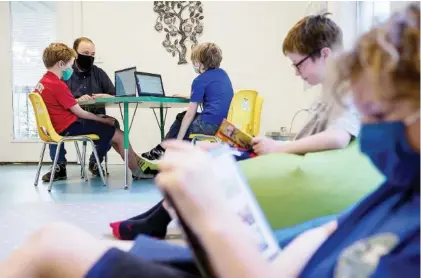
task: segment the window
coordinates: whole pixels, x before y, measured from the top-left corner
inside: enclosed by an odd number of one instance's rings
[[[390,16],[391,12],[391,1],[357,1],[357,17],[358,33],[360,34],[369,30],[373,26],[386,20]]]
[[[42,59],[42,55],[43,51],[48,44],[56,40],[56,6],[55,2],[44,2],[38,1],[34,2],[12,1],[10,4],[11,23],[12,29],[11,33],[12,67],[13,105],[14,139],[18,140],[37,139],[38,137],[35,120],[32,107],[27,95],[33,90],[45,71]]]

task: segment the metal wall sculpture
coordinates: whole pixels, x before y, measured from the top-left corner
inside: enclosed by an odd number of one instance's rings
[[[204,26],[202,20],[204,19],[203,12],[203,7],[201,1],[155,1],[153,10],[158,14],[155,25],[155,30],[159,32],[165,31],[165,39],[162,43],[167,52],[171,54],[174,57],[178,56],[178,63],[179,65],[187,63],[186,56],[189,44],[191,49],[198,44],[197,36],[203,33]]]

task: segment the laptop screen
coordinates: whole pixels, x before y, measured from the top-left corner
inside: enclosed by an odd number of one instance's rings
[[[164,96],[164,93],[161,76],[157,75],[153,75],[138,73],[136,73],[136,79],[138,90],[139,95],[144,94],[160,96]]]
[[[136,83],[134,75],[136,68],[130,68],[130,69],[119,71],[115,73],[115,78],[116,96],[135,96],[136,94]]]

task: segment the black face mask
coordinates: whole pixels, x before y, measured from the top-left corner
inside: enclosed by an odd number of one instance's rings
[[[92,68],[95,58],[96,57],[80,54],[78,54],[78,56],[77,61],[76,59],[77,64],[81,70],[86,71],[90,71]]]

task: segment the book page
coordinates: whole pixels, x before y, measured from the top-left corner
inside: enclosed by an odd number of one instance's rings
[[[253,232],[258,243],[259,250],[263,254],[265,258],[269,260],[277,256],[280,250],[277,242],[273,235],[272,231],[254,195],[245,179],[232,155],[232,151],[227,147],[222,147],[212,151],[211,155],[213,156],[212,169],[213,174],[218,177],[218,183],[221,187],[220,189],[225,198],[228,205]]]

